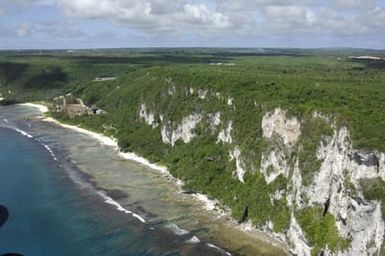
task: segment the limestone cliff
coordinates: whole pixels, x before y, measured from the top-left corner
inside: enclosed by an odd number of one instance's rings
[[[206,127],[204,136],[214,136],[216,146],[223,147],[227,154],[220,161],[227,161],[234,166],[232,178],[247,187],[247,175],[263,175],[267,187],[272,186],[280,178],[286,179],[286,185],[270,193],[269,208],[281,202],[285,202],[283,206],[289,214],[286,223],[278,230],[273,218],[267,220],[265,225],[256,225],[261,229],[266,230],[279,239],[284,240],[290,247],[292,252],[297,255],[379,255],[383,246],[384,234],[384,222],[380,201],[365,198],[361,180],[381,179],[385,182],[385,154],[381,152],[367,152],[353,148],[348,128],[342,125],[337,125],[333,117],[314,112],[305,118],[297,116],[282,108],[269,109],[264,112],[259,124],[262,133],[258,141],[264,145],[260,155],[252,152],[253,150],[241,146],[241,142],[234,137],[237,122],[226,115],[226,109],[199,109],[186,115],[179,120],[173,120],[167,113],[157,109],[156,102],[150,109],[143,101],[138,108],[138,117],[154,129],[160,126],[159,132],[164,144],[175,147],[177,142],[189,143],[196,138],[203,135],[196,132],[197,127]],[[190,87],[183,94],[187,97],[196,97],[200,100],[206,100],[211,97],[224,102],[224,106],[232,111],[236,110],[236,100],[229,96],[223,97],[217,92],[213,92],[203,89],[198,90]],[[313,132],[307,125],[312,122],[316,124],[314,130],[324,126],[326,131],[312,137],[312,141],[304,134],[306,129]],[[311,225],[320,225],[330,238],[321,239]],[[171,97],[175,97],[176,92],[174,87]],[[233,201],[238,201],[236,195]],[[315,215],[318,220],[312,220]],[[194,91],[199,92],[195,96]]]

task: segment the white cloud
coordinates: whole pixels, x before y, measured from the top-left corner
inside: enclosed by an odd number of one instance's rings
[[[187,14],[185,20],[189,23],[199,22],[204,25],[212,26],[215,28],[226,28],[230,26],[230,23],[229,18],[224,15],[217,12],[211,12],[206,6],[202,4],[198,5],[197,5],[188,4],[184,5],[184,13]]]
[[[58,6],[62,8],[67,16],[81,17],[91,19],[105,19],[116,22],[128,27],[150,32],[161,31],[184,33],[195,33],[201,35],[212,35],[216,32],[228,34],[254,35],[279,33],[286,34],[308,34],[315,33],[328,36],[339,33],[346,34],[358,33],[362,34],[383,31],[378,25],[382,19],[382,11],[372,12],[377,2],[373,0],[337,0],[333,1],[311,0],[172,0],[55,0]],[[369,10],[372,10],[371,17],[364,17],[369,14]],[[33,0],[38,3],[43,0]],[[50,2],[53,0],[44,0]]]
[[[385,9],[380,7],[376,7],[376,8],[366,11],[366,12],[359,15],[355,18],[355,23],[360,24],[363,29],[365,29],[365,32],[374,34],[379,33],[383,38],[385,34],[385,26],[384,28],[385,20]]]
[[[219,9],[229,11],[248,11],[257,9],[262,8],[268,6],[294,6],[292,5],[301,6],[309,6],[317,4],[320,0],[217,0],[218,6]]]
[[[316,15],[310,10],[304,7],[296,6],[268,6],[265,8],[265,12],[268,23],[272,23],[276,26],[286,27],[287,29],[292,28],[300,28],[306,26],[313,25],[317,20]]]
[[[300,36],[312,34],[320,36],[363,34],[375,34],[384,33],[382,26],[384,22],[384,11],[379,6],[380,0],[255,0],[13,0],[20,4],[33,4],[46,5],[55,4],[63,10],[67,17],[82,17],[88,19],[98,19],[112,21],[128,28],[147,32],[151,35],[155,32],[173,34],[187,34],[203,35],[212,37],[219,36],[238,35],[261,36],[269,35],[273,36],[288,35]]]
[[[227,28],[231,26],[231,22],[226,15],[216,11],[211,10],[203,3],[196,4],[181,0],[149,0],[145,1],[137,0],[79,0],[75,1],[67,0],[57,0],[57,4],[64,9],[65,14],[69,16],[78,16],[88,18],[104,18],[134,27],[144,29],[167,30],[185,30],[187,27],[200,29],[219,30]]]
[[[39,36],[50,39],[64,37],[74,39],[97,38],[101,41],[104,36],[98,36],[102,30],[109,31],[120,38],[123,33],[130,33],[150,43],[152,39],[155,44],[165,42],[191,42],[198,45],[205,41],[213,45],[229,42],[236,46],[238,41],[244,40],[250,45],[266,42],[276,46],[281,42],[293,42],[292,44],[311,42],[329,42],[333,41],[352,43],[348,40],[355,40],[359,44],[366,41],[367,46],[373,41],[384,42],[385,26],[385,4],[383,0],[212,0],[13,0],[11,4],[6,0],[0,0],[0,15],[4,11],[1,6],[7,7],[13,4],[18,6],[22,12],[27,12],[31,9],[44,8],[48,5],[54,5],[61,9],[66,17],[60,17],[55,21],[43,21],[39,17],[34,20],[22,19],[30,24],[11,24],[13,36],[22,38],[30,35],[34,38]],[[88,29],[83,19],[76,19],[76,17],[92,20],[98,20],[104,26],[99,30],[93,26]],[[73,24],[66,24],[66,19],[79,24],[80,28]],[[2,29],[9,35],[11,29]],[[39,7],[30,9],[31,5]]]

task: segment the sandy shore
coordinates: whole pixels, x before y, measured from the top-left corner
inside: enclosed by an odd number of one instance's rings
[[[39,111],[43,114],[48,112],[49,110],[47,106],[41,104],[33,103],[21,103],[23,104],[19,104],[23,106],[28,106],[33,107],[39,109]]]
[[[152,163],[148,160],[132,152],[122,152],[119,147],[116,139],[105,135],[87,130],[78,126],[65,124],[51,117],[43,116],[43,121],[54,123],[62,127],[73,130],[80,133],[85,134],[99,141],[101,144],[113,147],[117,150],[120,157],[126,160],[133,161],[145,166],[158,171],[164,175],[176,185],[177,185],[182,193],[182,189],[183,181],[180,180],[171,175],[167,167]],[[217,218],[220,218],[226,216],[229,224],[235,228],[251,235],[262,241],[266,242],[281,249],[287,253],[289,250],[286,244],[281,239],[277,239],[273,234],[254,228],[251,223],[238,224],[237,221],[232,218],[229,210],[224,210],[220,208],[218,202],[210,199],[205,195],[197,193],[191,194],[192,198],[202,203],[203,208],[211,214],[215,214]],[[35,103],[24,103],[20,105],[37,108],[43,114],[49,111],[47,107],[41,104]]]

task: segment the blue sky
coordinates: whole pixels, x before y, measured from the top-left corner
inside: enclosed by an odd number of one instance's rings
[[[385,0],[231,0],[11,0],[0,0],[0,49],[56,49],[132,47],[302,47],[306,48],[323,47],[351,47],[385,49]]]

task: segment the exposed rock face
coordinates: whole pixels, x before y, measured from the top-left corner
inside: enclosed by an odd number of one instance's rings
[[[346,160],[348,159],[347,154],[348,152],[345,143],[345,139],[347,139],[347,130],[343,128],[340,132],[336,133],[330,141],[326,145],[322,145],[318,148],[317,157],[318,159],[322,160],[321,168],[314,178],[313,182],[310,186],[306,188],[306,194],[309,198],[309,205],[319,204],[323,205],[330,196],[331,192],[334,190],[338,191],[343,185],[343,172],[346,168],[347,164]],[[334,200],[333,199],[331,203],[332,205]]]
[[[264,175],[267,183],[269,184],[275,180],[280,175],[288,177],[291,168],[288,162],[289,155],[292,151],[292,147],[298,140],[301,133],[300,128],[301,126],[299,121],[295,118],[290,119],[286,118],[286,112],[278,108],[274,112],[265,114],[262,120],[262,127],[263,135],[266,139],[271,141],[274,145],[273,149],[262,154],[261,163],[261,171]]]
[[[374,154],[370,153],[369,154],[354,152],[353,157],[357,164],[361,165],[365,165],[369,167],[372,166],[379,167],[379,161],[378,157]]]
[[[221,142],[231,144],[232,142],[231,132],[233,128],[232,127],[232,121],[229,121],[229,122],[226,129],[225,130],[221,130],[218,135],[217,142],[217,143]]]
[[[279,175],[284,175],[282,176],[288,177],[290,169],[290,168],[286,160],[286,156],[283,152],[278,150],[276,151],[272,150],[274,151],[271,151],[267,154],[262,154],[261,165],[261,172],[264,174],[266,182],[269,184],[275,180]]]
[[[361,204],[351,198],[350,201],[350,208],[353,210],[347,211],[346,222],[346,226],[341,222],[338,223],[339,230],[341,234],[346,236],[351,239],[351,247],[346,251],[337,253],[340,255],[376,255],[379,253],[384,237],[384,223],[381,216],[381,210],[380,203],[376,202],[372,203],[363,203]]]
[[[375,176],[380,177],[380,173],[377,172],[378,158],[372,154],[373,159],[377,159],[374,165],[368,165],[362,161],[359,165],[355,158],[350,157],[358,154],[351,147],[348,131],[346,128],[340,128],[326,144],[321,144],[316,155],[322,162],[320,169],[310,186],[302,190],[309,199],[309,205],[324,204],[329,198],[330,204],[328,211],[336,218],[336,224],[341,236],[351,240],[351,247],[343,252],[338,252],[338,255],[373,255],[380,250],[384,236],[384,222],[381,216],[381,206],[379,202],[372,202],[366,201],[361,197],[352,197],[345,186],[346,182],[352,183],[357,189],[359,185],[359,179],[371,177]],[[368,176],[364,174],[371,172]]]
[[[172,144],[171,140],[172,134],[172,132],[170,128],[167,127],[171,126],[171,122],[168,122],[168,125],[163,125],[161,129],[161,134],[163,143],[168,144]]]
[[[272,205],[274,205],[274,201],[277,201],[282,199],[285,194],[285,190],[276,190],[274,194],[270,195],[270,200]],[[273,225],[273,223],[270,224]],[[271,227],[270,229],[272,229]]]
[[[273,135],[277,135],[282,138],[285,145],[291,145],[295,144],[298,140],[301,133],[300,129],[301,127],[299,121],[295,118],[289,118],[291,119],[286,118],[286,112],[278,108],[272,113],[268,113],[263,117],[262,122],[263,136],[270,139]]]
[[[292,214],[291,218],[289,231],[287,233],[289,244],[292,249],[292,253],[299,256],[307,256],[311,255],[311,251],[312,249],[308,242],[307,241],[303,232],[301,228],[297,222],[293,214]]]
[[[376,152],[366,153],[356,151],[352,147],[348,130],[344,127],[338,129],[335,124],[330,124],[334,129],[334,136],[321,140],[317,152],[317,157],[321,162],[320,168],[315,174],[313,180],[309,186],[304,186],[302,182],[302,172],[299,168],[298,159],[292,167],[288,161],[288,155],[295,150],[301,150],[301,146],[294,147],[301,135],[299,122],[296,118],[287,119],[285,112],[278,108],[272,113],[266,114],[262,121],[263,134],[266,139],[270,139],[275,144],[274,136],[283,142],[269,152],[262,154],[261,165],[261,171],[264,175],[267,183],[274,181],[277,176],[282,175],[286,177],[292,173],[288,184],[286,196],[289,209],[293,212],[297,209],[316,206],[324,206],[324,211],[332,214],[335,218],[338,231],[341,237],[351,241],[350,247],[342,251],[332,252],[327,248],[323,248],[323,255],[377,255],[381,248],[384,237],[384,223],[381,213],[381,203],[373,201],[366,201],[359,192],[358,197],[353,197],[345,184],[351,184],[359,191],[359,180],[365,178],[385,178],[384,154]],[[286,235],[287,241],[296,255],[311,255],[311,248],[301,227],[292,215],[289,229]],[[317,112],[316,117],[322,116],[324,120],[331,121]],[[277,192],[270,197],[277,197]]]
[[[304,177],[304,173],[309,170],[301,170],[299,154],[303,148],[301,137],[301,122],[295,117],[288,117],[285,110],[278,108],[274,111],[264,114],[261,125],[263,138],[268,145],[261,154],[261,159],[252,159],[260,162],[260,171],[263,175],[267,184],[272,184],[280,175],[287,178],[287,186],[270,194],[270,200],[273,207],[275,202],[286,198],[287,206],[291,215],[288,229],[273,235],[288,243],[293,253],[297,255],[311,255],[313,247],[308,241],[306,233],[299,223],[302,223],[296,214],[300,210],[310,207],[322,207],[324,215],[329,214],[334,215],[335,225],[340,237],[351,242],[348,247],[339,251],[334,251],[327,244],[322,250],[322,255],[378,255],[384,240],[385,224],[382,218],[381,203],[377,201],[369,201],[361,194],[360,179],[367,179],[380,178],[385,181],[385,154],[380,152],[365,152],[353,149],[348,129],[344,127],[338,127],[327,117],[318,112],[314,112],[309,118],[321,118],[333,129],[333,133],[322,137],[318,144],[316,152],[311,152],[318,160],[320,164],[318,170],[312,170],[312,175]],[[248,152],[242,152],[240,147],[232,136],[233,128],[232,121],[225,122],[221,121],[221,112],[207,114],[207,124],[212,136],[218,132],[217,143],[229,150],[230,161],[235,161],[234,178],[245,184],[245,173],[252,170],[246,157]],[[163,142],[172,146],[179,140],[188,143],[195,137],[194,130],[202,120],[202,116],[196,112],[182,119],[181,123],[176,124],[166,119],[160,114],[161,126],[161,133]],[[155,127],[154,113],[147,110],[145,104],[141,104],[139,115],[147,124]],[[275,225],[270,219],[264,228],[271,231]],[[228,102],[231,107],[233,100],[229,98]],[[218,131],[220,124],[225,128]],[[198,96],[202,95],[198,90]],[[247,221],[245,217],[242,221]]]
[[[288,191],[290,191],[291,192],[287,194],[287,203],[289,208],[302,207],[304,204],[301,193],[302,185],[302,178],[301,173],[299,167],[299,163],[297,159],[296,161],[293,169],[293,173],[290,182],[289,180]]]
[[[193,139],[195,135],[193,131],[201,120],[201,115],[197,113],[194,113],[184,118],[180,124],[173,131],[172,127],[171,129],[172,123],[168,123],[167,125],[163,125],[161,132],[163,142],[167,144],[172,144],[170,145],[174,146],[176,141],[181,140],[185,143],[191,142],[192,137]]]
[[[244,178],[243,178],[246,171],[243,165],[244,165],[241,159],[241,151],[239,147],[237,145],[234,150],[229,152],[230,160],[230,161],[235,160],[236,162],[236,175],[239,181],[241,181],[243,184],[244,182]]]
[[[141,104],[141,108],[139,112],[139,117],[145,121],[145,123],[153,127],[154,128],[158,126],[158,125],[155,121],[155,117],[154,112],[150,111],[147,111],[146,105],[147,104],[143,103]]]

